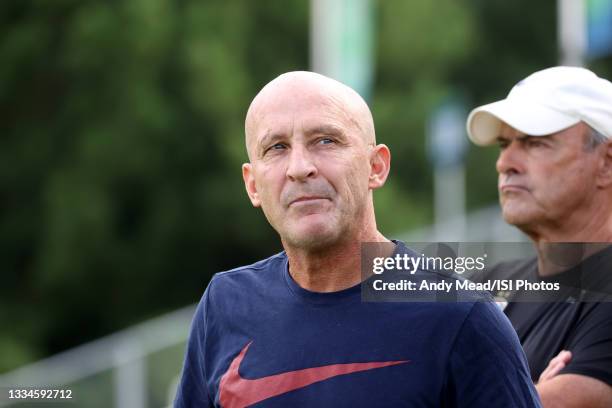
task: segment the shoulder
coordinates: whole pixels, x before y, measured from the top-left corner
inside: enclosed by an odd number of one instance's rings
[[[214,275],[213,279],[222,279],[228,277],[234,277],[247,275],[258,272],[258,271],[267,270],[273,267],[277,267],[286,262],[287,258],[285,252],[283,251],[267,258],[256,262],[252,264],[238,267],[225,271],[218,272]]]
[[[538,396],[529,374],[529,369],[517,336],[507,319],[495,304],[484,302],[477,302],[472,305],[453,341],[448,363],[446,398],[456,402],[457,406],[484,407],[539,407]]]
[[[253,289],[263,284],[269,284],[273,279],[273,275],[286,266],[287,258],[283,251],[268,258],[256,262],[252,264],[239,267],[229,270],[216,273],[212,278],[207,289],[209,296],[218,294],[220,292],[244,291],[250,288]]]
[[[238,315],[252,309],[253,304],[261,304],[266,302],[270,296],[274,296],[281,281],[280,277],[282,269],[286,264],[286,257],[283,251],[266,259],[254,263],[214,274],[208,284],[196,308],[191,329],[196,331],[234,315]]]
[[[246,305],[254,298],[271,293],[280,284],[282,268],[286,267],[286,254],[282,252],[263,260],[247,265],[216,273],[209,282],[202,296],[196,309],[196,319],[210,315],[213,310],[217,312],[235,310],[240,304]]]
[[[461,328],[457,335],[455,346],[455,352],[465,352],[468,350],[477,351],[479,353],[490,353],[501,361],[506,359],[511,361],[515,364],[522,365],[523,354],[518,337],[509,320],[495,303],[489,302],[474,302],[465,318]]]

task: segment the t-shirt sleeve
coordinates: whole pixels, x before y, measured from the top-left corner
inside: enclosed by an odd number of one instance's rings
[[[576,374],[588,376],[602,381],[612,386],[612,303],[584,303],[582,307],[589,309],[585,314],[584,317],[577,327],[576,332],[572,337],[567,348],[572,352],[572,360],[565,368],[561,370],[560,374]]]
[[[192,322],[187,344],[181,378],[174,403],[174,408],[207,407],[213,407],[207,388],[206,374],[204,364],[204,350],[206,335],[206,321],[208,305],[209,290],[207,289],[198,305]]]
[[[443,399],[445,407],[542,407],[538,395],[530,376],[525,357],[517,336],[508,320],[494,303],[486,302],[476,302],[467,316],[454,341],[450,354]]]

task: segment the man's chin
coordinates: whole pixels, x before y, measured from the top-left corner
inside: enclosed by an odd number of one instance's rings
[[[337,229],[330,228],[330,225],[321,225],[317,226],[310,226],[307,228],[288,234],[283,240],[286,244],[296,248],[312,251],[324,250],[333,246],[340,240],[342,234],[339,234]]]
[[[534,223],[534,216],[530,212],[524,211],[514,210],[508,209],[506,210],[502,210],[502,216],[505,222],[518,228],[522,229]]]

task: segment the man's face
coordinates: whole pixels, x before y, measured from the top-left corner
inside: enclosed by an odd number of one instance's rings
[[[371,153],[374,146],[369,142],[340,98],[332,98],[315,89],[297,84],[290,89],[286,87],[279,90],[259,103],[248,126],[247,145],[251,162],[243,166],[243,177],[252,202],[255,206],[261,206],[269,222],[277,231],[285,243],[295,247],[311,249],[323,248],[344,238],[354,236],[355,229],[362,225],[367,206],[372,204],[369,179]]]
[[[595,153],[585,148],[585,139],[588,126],[580,123],[563,131],[547,136],[539,137],[527,136],[504,124],[498,141],[501,150],[496,165],[499,174],[498,185],[500,200],[504,219],[509,223],[528,231],[541,226],[560,226],[573,212],[583,210],[596,190],[595,175],[597,171],[597,163]]]

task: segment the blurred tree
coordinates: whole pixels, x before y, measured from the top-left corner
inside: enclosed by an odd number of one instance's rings
[[[244,114],[254,91],[280,71],[307,67],[307,1],[302,1],[289,11],[277,1],[262,8],[249,1],[215,2],[152,0],[120,1],[38,1],[3,1],[0,82],[3,130],[0,166],[2,281],[0,296],[0,371],[113,331],[144,318],[197,300],[213,272],[252,261],[268,250],[279,248],[273,232],[250,206],[242,187],[240,165],[246,159],[242,139]],[[287,53],[277,52],[293,44]],[[276,29],[286,32],[277,38]]]
[[[472,48],[474,34],[472,16],[466,2],[451,0],[417,0],[409,1],[394,0],[379,2],[379,21],[377,86],[372,104],[379,140],[390,145],[393,156],[390,185],[394,188],[380,190],[376,195],[385,199],[376,204],[379,222],[384,231],[400,231],[431,222],[433,216],[431,207],[432,183],[431,166],[425,154],[426,139],[425,128],[428,115],[453,84],[448,80],[454,70],[464,63]]]

